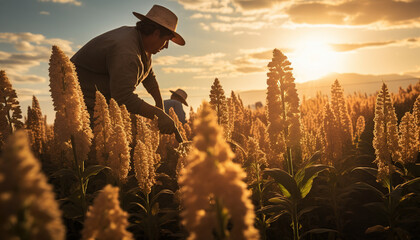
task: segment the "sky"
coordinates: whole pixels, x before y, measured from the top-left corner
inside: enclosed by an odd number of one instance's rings
[[[232,91],[246,91],[266,88],[267,64],[271,61],[273,48],[281,50],[291,62],[296,83],[315,80],[331,73],[374,75],[396,74],[420,77],[420,0],[202,0],[12,0],[0,0],[0,69],[5,71],[17,93],[24,113],[34,94],[39,99],[43,113],[48,115],[48,122],[53,122],[54,114],[49,90],[48,63],[52,45],[57,45],[70,57],[88,41],[98,35],[121,26],[134,26],[138,19],[132,15],[133,11],[146,14],[154,4],[165,6],[174,12],[179,18],[177,31],[186,41],[185,47],[170,43],[169,48],[153,56],[153,68],[159,82],[163,98],[168,98],[172,89],[183,88],[188,94],[188,101],[195,110],[203,99],[207,101],[210,88],[215,78],[219,79],[227,95]],[[154,103],[140,84],[136,92],[147,101]]]

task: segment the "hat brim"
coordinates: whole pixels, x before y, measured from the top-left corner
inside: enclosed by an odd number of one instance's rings
[[[177,44],[181,46],[183,46],[185,45],[185,41],[181,35],[176,32],[171,30],[167,28],[166,28],[174,34],[174,37],[170,40]],[[132,12],[134,16],[141,20],[147,19],[156,23],[163,27],[162,25],[149,18],[142,14],[136,12]]]
[[[177,95],[184,105],[188,106],[188,104],[185,99],[174,91],[170,90],[171,93]]]

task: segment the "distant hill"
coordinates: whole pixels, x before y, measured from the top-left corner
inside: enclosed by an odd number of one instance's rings
[[[351,94],[355,92],[367,93],[368,95],[373,94],[380,90],[383,81],[387,84],[390,92],[397,93],[400,87],[405,88],[410,84],[416,84],[420,79],[409,75],[387,74],[389,75],[365,75],[353,73],[332,73],[322,78],[304,83],[296,83],[300,99],[304,95],[309,98],[315,96],[318,91],[329,95],[331,90],[331,86],[337,78],[344,90],[345,94]],[[245,105],[252,105],[259,101],[265,104],[266,94],[266,89],[262,89],[260,90],[253,90],[237,92]]]

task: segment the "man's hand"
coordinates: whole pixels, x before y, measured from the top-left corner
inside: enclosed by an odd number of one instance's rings
[[[167,114],[164,111],[160,110],[157,115],[158,119],[158,126],[161,133],[166,134],[172,134],[175,130],[176,129],[175,124],[172,118]]]

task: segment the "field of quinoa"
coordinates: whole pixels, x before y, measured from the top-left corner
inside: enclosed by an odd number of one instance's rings
[[[232,91],[228,97],[216,77],[209,93],[210,102],[203,102],[196,112],[191,108],[187,123],[182,124],[172,109],[171,114],[184,141],[179,144],[174,135],[159,134],[156,120],[151,120],[129,113],[124,105],[119,106],[112,98],[108,103],[101,93],[97,91],[93,122],[89,118],[73,64],[58,46],[53,46],[49,64],[50,90],[55,112],[54,125],[48,125],[35,95],[24,119],[19,104],[19,99],[5,71],[0,72],[0,239],[44,240],[81,239],[215,239],[219,240],[264,239],[420,239],[420,163],[418,155],[420,147],[420,82],[394,94],[389,92],[385,81],[373,96],[360,92],[345,96],[339,79],[335,80],[329,93],[318,92],[316,97],[308,98],[298,95],[290,61],[280,50],[274,48],[272,59],[267,66],[267,81],[266,102],[255,108],[244,106],[240,97]]]

